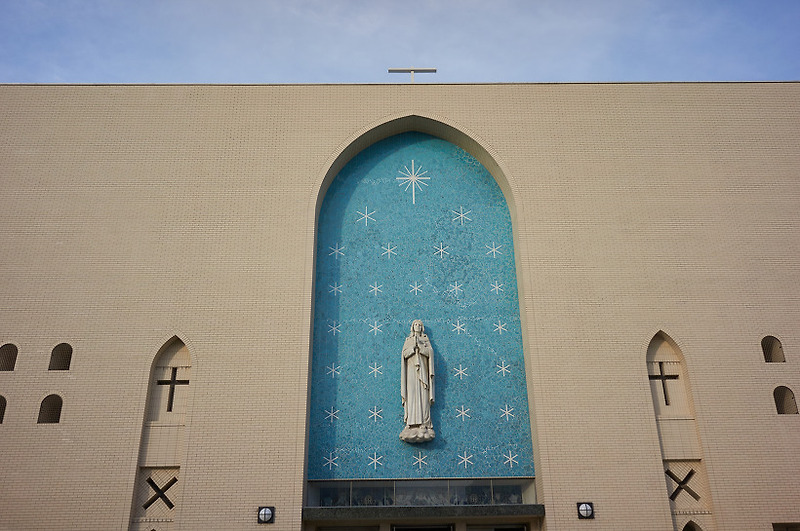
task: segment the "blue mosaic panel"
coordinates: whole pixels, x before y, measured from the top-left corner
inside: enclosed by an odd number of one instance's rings
[[[316,271],[308,472],[308,479],[382,479],[534,476],[534,471],[510,215],[504,198],[494,178],[475,158],[449,142],[421,133],[406,133],[383,140],[362,151],[345,166],[330,186],[320,211]],[[422,319],[434,350],[436,399],[430,411],[437,438],[422,444],[407,444],[397,437],[404,427],[400,390],[401,349],[414,319]]]

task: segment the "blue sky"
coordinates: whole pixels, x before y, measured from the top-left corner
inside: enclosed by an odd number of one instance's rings
[[[386,73],[389,67],[437,67],[437,75],[417,75],[417,82],[745,81],[800,79],[800,0],[210,0],[0,0],[0,83],[406,83],[408,76]]]

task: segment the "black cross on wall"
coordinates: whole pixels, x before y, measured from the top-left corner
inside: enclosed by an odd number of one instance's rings
[[[664,362],[658,362],[658,374],[652,375],[648,375],[650,380],[660,380],[662,385],[663,392],[665,403],[665,405],[670,405],[669,397],[666,384],[666,380],[676,380],[680,377],[677,374],[673,375],[664,374],[663,367]]]
[[[174,477],[165,484],[163,488],[158,486],[152,478],[153,477],[149,477],[145,480],[156,493],[146,502],[141,506],[146,510],[159,499],[163,500],[169,509],[173,509],[174,505],[166,495],[166,491],[174,485],[178,481],[177,477]]]
[[[688,486],[688,483],[695,474],[696,473],[694,469],[690,469],[690,470],[683,479],[679,479],[672,471],[668,469],[664,473],[673,480],[677,485],[673,492],[670,496],[670,500],[674,501],[680,493],[682,491],[684,491],[698,501],[701,496]]]
[[[177,380],[177,373],[178,367],[171,367],[171,378],[168,380],[157,380],[157,385],[169,385],[169,392],[167,406],[167,412],[172,412],[174,402],[175,386],[178,385],[188,385],[190,380]]]

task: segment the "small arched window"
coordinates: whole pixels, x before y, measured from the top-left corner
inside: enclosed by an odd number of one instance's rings
[[[698,525],[691,521],[684,526],[682,531],[702,531],[702,530]]]
[[[782,386],[776,387],[773,393],[777,411],[778,414],[798,414],[798,408],[795,399],[794,393],[788,387]]]
[[[12,371],[14,370],[17,357],[18,349],[15,345],[9,343],[0,347],[0,371]]]
[[[60,396],[53,394],[44,398],[41,404],[37,423],[59,423],[62,407],[62,400]]]
[[[6,399],[1,395],[0,396],[0,424],[2,424],[4,417],[5,412],[7,403]]]
[[[68,343],[62,343],[53,348],[48,369],[51,370],[69,370],[71,362],[72,353],[73,349]]]
[[[771,363],[778,362],[785,362],[785,358],[781,342],[773,336],[767,336],[762,339],[761,344],[765,362]]]

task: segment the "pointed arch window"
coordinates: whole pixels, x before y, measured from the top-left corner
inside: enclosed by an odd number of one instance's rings
[[[5,412],[7,403],[6,399],[1,394],[0,396],[0,424],[4,423],[3,422]]]
[[[761,344],[765,362],[771,363],[786,362],[781,342],[775,336],[767,336],[762,339]]]
[[[37,423],[42,424],[59,423],[61,415],[63,400],[59,395],[51,394],[43,399],[41,404]]]
[[[773,392],[776,408],[778,414],[798,414],[798,408],[794,394],[788,387],[782,386],[777,386]]]

